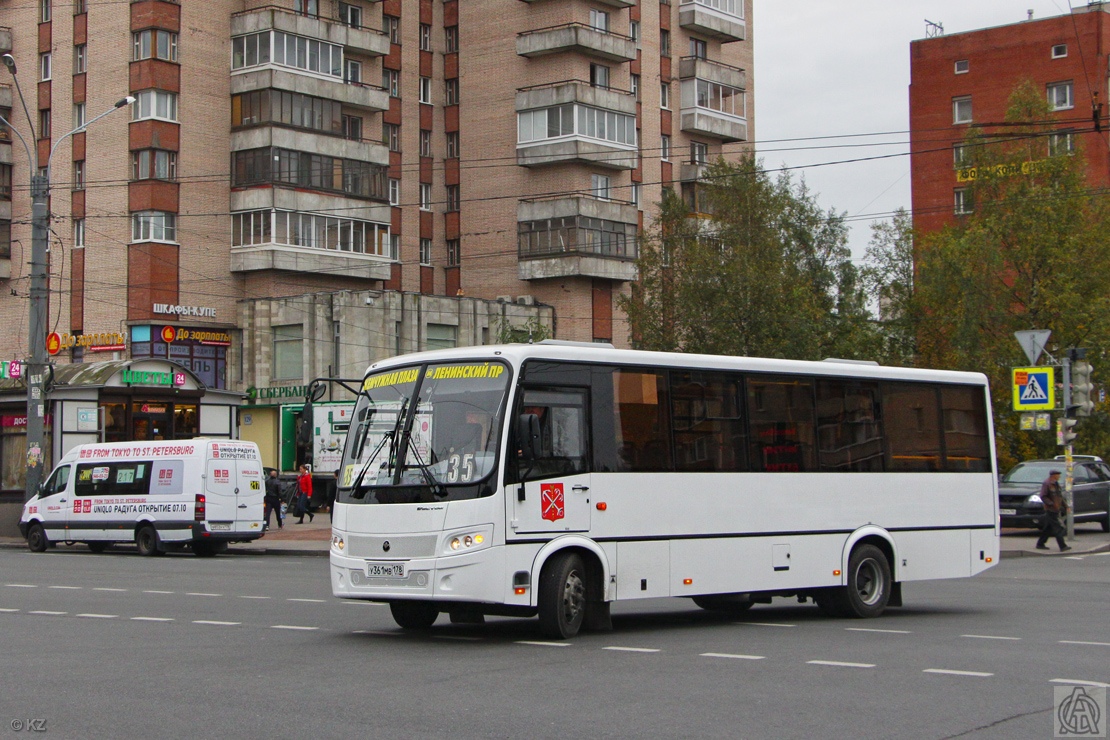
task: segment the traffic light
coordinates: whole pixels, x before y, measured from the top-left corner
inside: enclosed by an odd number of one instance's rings
[[[1058,437],[1057,441],[1058,445],[1068,445],[1073,443],[1077,436],[1077,434],[1074,429],[1078,422],[1075,418],[1063,418],[1058,421]]]
[[[1088,417],[1096,406],[1092,397],[1094,389],[1091,379],[1093,368],[1086,360],[1080,360],[1071,365],[1071,407],[1072,415],[1076,417]]]

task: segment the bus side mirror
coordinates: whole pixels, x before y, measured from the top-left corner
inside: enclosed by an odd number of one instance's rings
[[[521,414],[517,419],[517,426],[516,435],[518,447],[523,460],[530,462],[534,461],[539,455],[540,433],[539,417],[535,414]]]

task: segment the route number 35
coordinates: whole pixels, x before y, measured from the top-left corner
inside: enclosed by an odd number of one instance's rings
[[[474,455],[469,453],[463,455],[453,454],[447,459],[446,483],[467,482],[472,480],[475,474]]]

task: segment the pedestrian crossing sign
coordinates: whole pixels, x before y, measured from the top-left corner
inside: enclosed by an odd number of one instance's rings
[[[1054,367],[1025,367],[1012,369],[1013,405],[1015,411],[1023,411],[1050,410],[1056,407],[1055,396]]]

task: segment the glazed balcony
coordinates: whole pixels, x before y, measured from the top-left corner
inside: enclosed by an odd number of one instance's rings
[[[680,89],[680,129],[686,132],[714,138],[724,142],[747,141],[746,98],[746,73],[742,69],[696,57],[682,57],[679,67]]]
[[[594,0],[598,4],[619,8],[627,8],[635,5],[635,0]],[[527,3],[542,2],[542,0],[522,0]]]
[[[276,6],[264,6],[234,13],[231,18],[231,35],[236,36],[270,30],[275,30],[342,46],[344,50],[370,56],[386,56],[390,50],[390,38],[378,29],[354,28],[338,20],[312,16],[296,13],[290,9]]]
[[[0,54],[12,52],[12,33],[10,28],[0,26]]]
[[[631,37],[595,28],[587,24],[577,22],[523,32],[517,35],[517,55],[532,58],[562,52],[576,52],[600,59],[615,62],[625,62],[635,60],[637,55],[636,43]]]
[[[689,32],[712,38],[725,43],[743,41],[746,37],[746,22],[743,14],[744,0],[682,0],[679,10],[679,26]]]
[[[580,162],[618,170],[633,170],[638,165],[638,151],[635,138],[636,99],[632,92],[611,88],[592,87],[587,81],[565,80],[518,89],[515,103],[518,119],[517,164],[532,167],[573,162]]]
[[[638,255],[638,233],[639,212],[633,203],[599,198],[592,194],[573,194],[568,196],[521,200],[518,204],[518,277],[523,280],[537,280],[578,276],[623,281],[635,280],[637,273],[635,262]]]

